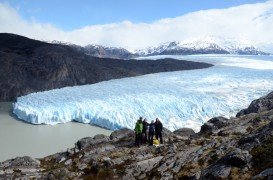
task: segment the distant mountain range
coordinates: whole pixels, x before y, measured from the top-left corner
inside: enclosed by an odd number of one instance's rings
[[[69,45],[82,52],[88,55],[99,57],[114,58],[127,59],[144,56],[163,55],[183,55],[206,54],[224,54],[247,55],[269,55],[269,53],[263,51],[253,45],[245,39],[237,39],[208,36],[208,37],[196,39],[192,39],[184,41],[174,41],[165,43],[155,47],[151,47],[143,49],[139,49],[131,51],[124,49],[126,48],[110,47],[99,45],[95,45],[91,44],[83,47],[77,45],[58,42],[54,41],[53,43],[59,43]]]

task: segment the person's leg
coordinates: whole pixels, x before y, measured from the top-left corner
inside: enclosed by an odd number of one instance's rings
[[[137,146],[137,139],[138,141],[137,133],[135,133],[135,146]]]
[[[138,144],[141,145],[142,145],[142,133],[139,133],[138,136]]]
[[[153,145],[154,132],[152,132],[151,137],[150,145]]]
[[[144,134],[144,142],[146,145],[147,141],[147,130]]]
[[[150,132],[149,135],[149,141],[148,139],[149,145],[151,145],[153,144],[153,133]]]
[[[155,134],[156,139],[158,140],[159,132],[156,131]]]
[[[160,139],[160,143],[163,144],[162,132],[160,132],[159,135]]]

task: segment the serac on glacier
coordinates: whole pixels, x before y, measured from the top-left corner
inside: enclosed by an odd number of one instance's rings
[[[210,118],[221,115],[232,116],[239,110],[247,106],[252,100],[264,95],[273,89],[273,58],[269,56],[241,56],[213,55],[201,56],[170,56],[175,58],[186,59],[198,61],[204,61],[215,64],[214,67],[205,69],[152,74],[143,76],[107,81],[91,85],[69,87],[43,92],[33,93],[25,96],[19,97],[14,105],[14,113],[22,120],[35,124],[53,124],[69,122],[73,120],[84,123],[88,123],[114,130],[123,127],[134,128],[135,120],[141,115],[150,121],[157,117],[161,119],[165,127],[171,130],[177,129],[181,127],[190,127],[198,131],[201,125]],[[152,58],[157,59],[158,56]]]

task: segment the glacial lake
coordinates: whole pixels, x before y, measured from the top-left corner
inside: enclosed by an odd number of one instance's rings
[[[8,159],[26,155],[34,157],[39,158],[58,152],[65,151],[69,148],[74,147],[74,143],[78,140],[84,137],[93,136],[97,134],[101,134],[110,135],[111,131],[103,129],[98,127],[75,122],[65,123],[67,124],[49,125],[34,125],[26,123],[15,118],[10,114],[12,110],[12,102],[0,102],[0,162]]]

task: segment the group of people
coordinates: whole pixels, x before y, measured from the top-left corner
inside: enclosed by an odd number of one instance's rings
[[[135,127],[135,145],[139,147],[140,145],[145,144],[153,145],[155,143],[153,142],[158,142],[160,138],[160,144],[164,144],[163,143],[162,135],[163,125],[157,117],[155,122],[152,120],[150,124],[149,122],[148,124],[147,119],[142,120],[144,119],[141,116],[137,121]]]

